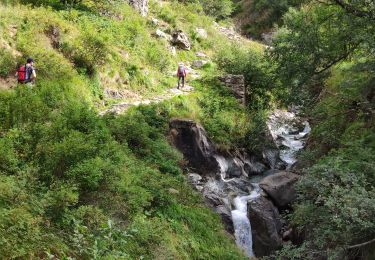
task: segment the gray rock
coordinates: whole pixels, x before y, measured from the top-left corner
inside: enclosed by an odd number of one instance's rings
[[[277,164],[280,159],[279,158],[279,150],[277,149],[268,149],[264,151],[263,152],[263,157],[266,162],[271,169],[275,169]]]
[[[202,178],[199,174],[193,173],[189,173],[188,176],[189,182],[193,185],[199,185],[202,179]]]
[[[196,169],[197,173],[206,175],[211,174],[215,175],[219,170],[219,166],[215,156],[216,149],[208,138],[206,133],[203,127],[191,120],[183,119],[174,119],[170,121],[170,134],[171,140],[177,149],[181,151],[187,161],[189,166]]]
[[[265,171],[266,171],[266,167],[263,163],[254,161],[245,161],[244,169],[248,176],[256,175],[260,175],[261,174]]]
[[[176,48],[175,46],[169,46],[168,48],[170,52],[173,56],[176,56],[177,53]]]
[[[239,100],[241,104],[245,104],[246,102],[246,92],[245,79],[243,75],[235,75],[229,74],[218,78],[220,81],[231,90],[234,96]]]
[[[202,58],[206,58],[207,56],[205,53],[201,52],[196,52],[196,56]]]
[[[234,231],[231,214],[230,210],[226,207],[222,205],[220,205],[216,207],[215,206],[214,211],[220,215],[222,220],[224,224],[225,229],[230,233],[233,234],[234,232]]]
[[[228,169],[226,173],[228,178],[237,178],[241,176],[243,172],[243,164],[236,158],[232,160],[231,160],[228,165]]]
[[[129,4],[135,9],[143,16],[147,16],[148,12],[148,0],[128,0]]]
[[[267,256],[282,246],[282,239],[280,234],[282,225],[281,222],[281,217],[277,209],[273,204],[273,203],[262,196],[261,196],[256,199],[249,202],[248,206],[248,210],[249,218],[251,223],[253,242],[253,246],[254,252],[257,257]]]
[[[159,25],[159,20],[155,18],[151,18],[151,23],[156,26]]]
[[[197,69],[201,68],[206,64],[209,62],[205,60],[194,60],[192,63],[192,67]]]
[[[285,207],[291,203],[295,200],[296,194],[294,187],[295,182],[299,179],[299,175],[289,172],[282,171],[266,177],[261,181],[259,185],[267,194],[274,202],[277,206],[281,208]]]
[[[185,50],[190,50],[191,48],[191,44],[187,36],[183,31],[179,30],[176,30],[172,35],[172,43],[179,48]]]
[[[202,39],[206,39],[208,36],[206,30],[202,28],[196,28],[195,33],[196,31],[197,38]]]
[[[166,33],[159,29],[157,29],[154,34],[156,37],[165,39],[169,41],[172,40],[172,36]]]

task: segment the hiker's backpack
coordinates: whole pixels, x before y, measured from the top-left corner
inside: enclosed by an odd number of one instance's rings
[[[24,65],[22,66],[17,70],[18,76],[18,82],[23,82],[27,80],[28,76],[27,73],[28,75],[27,71],[27,67],[28,66]]]
[[[178,69],[178,72],[179,76],[184,76],[185,74],[185,67],[182,65],[180,65]]]

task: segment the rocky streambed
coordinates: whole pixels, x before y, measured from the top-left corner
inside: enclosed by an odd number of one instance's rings
[[[176,148],[182,152],[187,163],[188,178],[190,182],[203,196],[208,205],[221,216],[227,231],[234,235],[237,245],[249,256],[264,256],[268,255],[282,246],[283,241],[289,238],[286,222],[281,217],[280,212],[288,207],[295,197],[294,185],[299,176],[290,170],[296,162],[297,152],[303,148],[310,129],[308,122],[303,120],[294,113],[280,110],[275,110],[270,116],[267,124],[274,146],[265,150],[259,155],[252,155],[242,151],[235,154],[219,152],[208,137],[203,127],[191,120],[175,119],[170,122],[170,137]]]

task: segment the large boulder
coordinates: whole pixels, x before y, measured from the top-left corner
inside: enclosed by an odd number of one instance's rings
[[[190,50],[191,46],[191,44],[186,34],[181,30],[176,30],[172,35],[172,40],[171,42],[179,48],[185,50]]]
[[[278,207],[283,208],[293,202],[296,196],[296,193],[294,187],[295,182],[299,179],[299,175],[289,172],[282,171],[284,172],[279,172],[272,175],[266,177],[261,181],[259,185],[267,194],[274,202]]]
[[[215,157],[216,150],[214,146],[211,142],[207,137],[206,133],[203,127],[191,120],[181,119],[174,119],[170,121],[170,132],[171,140],[175,147],[181,151],[187,161],[189,166],[195,169],[197,173],[202,174],[207,174],[211,173],[215,174],[220,171],[219,165]]]
[[[266,199],[263,195],[253,200],[249,201],[248,206],[248,211],[249,217],[251,224],[253,243],[253,249],[256,256],[259,257],[270,255],[273,252],[278,249],[282,246],[281,230],[282,226],[281,217],[277,209],[270,200]]]
[[[147,16],[148,12],[148,0],[128,0],[130,5],[135,9],[143,16]]]

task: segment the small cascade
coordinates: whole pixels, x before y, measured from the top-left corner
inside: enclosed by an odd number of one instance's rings
[[[236,244],[244,251],[246,255],[250,257],[254,256],[253,248],[252,235],[251,227],[247,212],[247,205],[249,200],[252,200],[260,196],[260,190],[259,186],[254,190],[247,196],[237,196],[233,201],[235,209],[231,211],[232,220],[235,232]]]
[[[171,134],[174,143],[189,161],[189,167],[194,170],[189,175],[189,180],[194,187],[203,194],[205,201],[221,216],[227,231],[234,234],[238,247],[242,249],[247,256],[261,255],[264,250],[275,250],[276,246],[282,243],[279,227],[279,213],[271,201],[261,195],[261,189],[258,184],[265,178],[276,173],[287,165],[287,169],[291,168],[296,162],[297,152],[305,146],[307,137],[311,130],[309,123],[303,120],[294,113],[280,110],[275,110],[268,119],[267,124],[273,139],[276,145],[271,149],[263,151],[263,161],[259,161],[258,157],[252,157],[246,153],[235,156],[220,154],[213,143],[209,140],[203,127],[190,120],[176,119],[170,122]],[[251,227],[250,214],[261,217],[254,220],[255,226]],[[269,245],[259,241],[259,236],[264,236]],[[260,221],[266,223],[258,227]],[[255,247],[253,252],[253,234]]]
[[[267,123],[268,127],[275,142],[277,146],[280,150],[280,159],[287,164],[287,169],[289,169],[297,162],[296,155],[297,157],[297,152],[304,148],[306,139],[311,130],[309,123],[307,121],[303,121],[294,113],[286,111],[279,110],[275,110],[271,115]]]
[[[234,179],[226,179],[226,174],[228,170],[229,166],[228,162],[223,156],[219,155],[216,155],[214,156],[219,165],[220,169],[220,173],[221,179],[223,182],[229,182]]]

